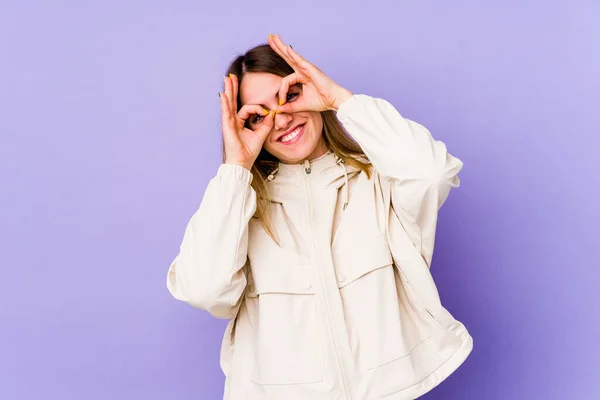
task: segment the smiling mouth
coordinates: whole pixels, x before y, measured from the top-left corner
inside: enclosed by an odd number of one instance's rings
[[[303,134],[304,132],[305,124],[297,126],[293,131],[289,133],[284,135],[277,140],[277,142],[287,145],[293,144],[297,142]]]

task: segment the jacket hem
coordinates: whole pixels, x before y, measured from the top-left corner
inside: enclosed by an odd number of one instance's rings
[[[439,385],[459,368],[466,360],[472,351],[473,347],[473,337],[464,329],[462,335],[462,343],[450,357],[422,380],[411,386],[375,399],[376,400],[414,400],[426,394]]]

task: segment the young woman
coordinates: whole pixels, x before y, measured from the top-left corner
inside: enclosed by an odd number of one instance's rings
[[[444,144],[434,140],[426,128],[401,116],[388,101],[348,92],[275,36],[231,62],[221,97],[224,161],[208,186],[200,206],[187,225],[180,251],[168,270],[167,289],[176,298],[220,318],[230,319],[222,344],[221,365],[226,377],[225,400],[337,400],[414,399],[431,390],[458,368],[471,352],[473,344],[469,331],[442,306],[430,270],[438,211],[452,187],[458,187],[462,162],[448,153]]]

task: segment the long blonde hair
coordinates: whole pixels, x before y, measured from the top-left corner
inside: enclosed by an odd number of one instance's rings
[[[293,68],[267,44],[262,44],[251,49],[244,54],[237,57],[232,61],[225,75],[236,74],[240,85],[245,74],[256,72],[269,73],[284,77],[294,72]],[[334,111],[325,111],[321,113],[323,124],[323,134],[327,147],[347,164],[363,171],[370,177],[371,172],[370,165],[357,159],[366,156],[359,145],[349,136],[340,123]],[[257,210],[254,216],[260,220],[269,236],[276,241],[270,217],[269,196],[267,188],[267,176],[277,167],[279,160],[269,153],[263,148],[252,167],[253,180],[251,185],[257,196]],[[238,90],[238,112],[242,105],[242,102]],[[225,161],[225,148],[223,142],[223,161]]]

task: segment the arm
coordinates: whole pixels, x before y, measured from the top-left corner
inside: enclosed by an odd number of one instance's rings
[[[169,268],[167,280],[167,288],[174,297],[195,307],[206,310],[219,319],[233,318],[239,309],[241,296],[246,286],[246,277],[242,269],[247,262],[248,224],[256,209],[256,195],[250,184],[252,180],[252,173],[242,166],[230,164],[222,164],[217,172],[217,176],[210,181],[200,206],[187,225],[179,252]]]
[[[332,80],[314,65],[306,60],[275,35],[269,38],[270,45],[295,71],[282,79],[279,95],[281,103],[278,112],[316,111],[335,110],[341,123],[361,147],[379,175],[392,182],[392,207],[405,226],[406,231],[429,266],[430,264],[438,210],[446,199],[451,188],[459,186],[458,173],[462,167],[462,162],[448,153],[444,144],[433,139],[426,128],[401,116],[388,102],[363,95],[355,95]],[[302,95],[297,101],[285,103],[286,94],[290,85],[302,83]]]
[[[459,187],[458,175],[463,165],[462,161],[449,154],[444,143],[434,140],[428,130],[420,124],[403,118],[393,106],[385,100],[373,98],[365,95],[354,95],[341,104],[338,110],[338,118],[348,132],[361,147],[378,173],[385,178],[391,179],[392,189],[391,197],[393,209],[406,226],[411,226],[415,229],[407,229],[412,241],[421,252],[428,265],[430,265],[433,250],[438,211],[445,201],[451,188]]]

